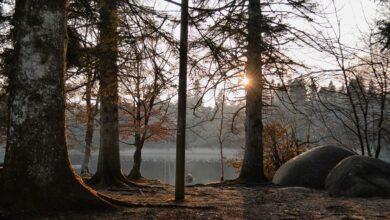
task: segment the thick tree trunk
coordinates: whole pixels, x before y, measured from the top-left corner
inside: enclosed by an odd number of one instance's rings
[[[65,114],[64,83],[66,36],[65,26],[66,22],[65,7],[67,2],[62,0],[54,0],[50,1],[42,0],[29,1],[25,0],[17,0],[15,12],[15,30],[14,34],[15,50],[15,67],[10,80],[11,85],[10,100],[10,115],[5,166],[0,183],[0,206],[13,210],[51,210],[88,209],[111,206],[107,202],[97,196],[97,193],[83,184],[80,178],[75,175],[68,158],[65,134]]]
[[[263,81],[261,56],[262,50],[261,25],[261,15],[260,0],[249,0],[248,10],[249,8],[249,18],[247,26],[248,31],[247,42],[248,40],[247,51],[247,59],[246,76],[249,81],[249,83],[246,88],[246,108],[245,131],[245,150],[244,159],[239,179],[251,182],[262,182],[266,181],[263,168],[263,153],[262,132],[263,128],[262,121],[262,99]]]
[[[121,171],[119,147],[118,107],[118,68],[117,64],[118,50],[118,39],[117,29],[118,25],[117,10],[117,1],[113,0],[99,0],[100,14],[100,21],[99,25],[100,33],[100,40],[99,51],[101,56],[99,58],[98,71],[100,75],[100,91],[99,93],[101,101],[100,110],[100,145],[97,170],[96,174],[92,178],[89,183],[99,187],[123,187],[130,183]]]

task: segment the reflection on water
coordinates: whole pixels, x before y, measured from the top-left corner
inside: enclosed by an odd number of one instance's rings
[[[186,152],[186,175],[191,174],[193,178],[192,184],[202,183],[201,184],[212,182],[219,181],[221,173],[220,169],[219,152],[216,150],[198,149],[194,149]],[[142,154],[143,158],[141,166],[141,173],[145,178],[154,179],[159,179],[169,184],[173,185],[175,181],[175,149],[144,149]],[[124,174],[128,174],[132,168],[133,160],[133,151],[121,151],[121,160],[122,170]],[[83,154],[77,151],[70,151],[70,159],[76,171],[79,172],[81,163],[83,158]],[[225,179],[234,179],[237,175],[236,170],[230,167],[227,167],[225,162],[224,169]],[[98,154],[97,152],[92,154],[90,164],[90,170],[93,174],[96,171]],[[236,157],[237,151],[227,149],[225,158],[231,158]]]
[[[221,173],[220,169],[219,150],[199,149],[200,148],[186,151],[186,175],[191,174],[193,178],[192,184],[202,183],[201,184],[212,182],[219,181]],[[151,149],[145,148],[142,153],[143,159],[141,167],[141,172],[144,177],[151,179],[159,179],[169,184],[173,185],[175,181],[175,149]],[[121,160],[122,170],[124,174],[128,174],[132,168],[133,160],[133,151],[121,151]],[[71,162],[74,166],[75,170],[79,172],[83,157],[83,153],[74,150],[70,150],[69,154]],[[225,179],[234,179],[237,175],[235,169],[227,167],[225,162],[224,169]],[[97,164],[98,152],[94,152],[91,157],[90,166],[90,170],[93,174],[96,170]],[[233,158],[237,157],[237,150],[227,149],[226,148],[224,156],[227,158]],[[5,149],[0,146],[0,163],[2,163],[4,159]]]
[[[186,175],[191,174],[193,178],[193,182],[191,184],[201,183],[202,184],[212,182],[219,181],[221,172],[220,169],[219,152],[218,150],[202,149],[198,148],[186,151]],[[173,185],[175,181],[175,149],[170,148],[164,149],[151,149],[145,148],[142,153],[143,159],[141,167],[141,172],[144,177],[151,179],[159,179],[169,184]],[[124,174],[128,174],[132,166],[132,161],[133,151],[121,151],[121,158],[122,170]],[[71,150],[69,153],[71,162],[74,166],[75,170],[79,172],[83,157],[82,152]],[[225,175],[225,179],[232,179],[237,177],[236,170],[226,166],[226,162],[224,167]],[[98,152],[94,152],[91,157],[90,166],[90,170],[93,174],[96,170]],[[232,149],[224,149],[224,156],[227,158],[237,158],[238,150]],[[386,150],[381,155],[381,159],[390,162],[390,151]],[[4,159],[5,150],[3,146],[0,146],[0,163],[2,163]]]

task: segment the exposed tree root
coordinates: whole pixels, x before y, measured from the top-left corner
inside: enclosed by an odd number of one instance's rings
[[[81,178],[77,176],[70,182],[64,182],[63,185],[59,184],[54,187],[50,187],[45,189],[39,189],[36,187],[28,187],[23,183],[19,183],[19,187],[14,183],[1,181],[0,192],[2,196],[0,198],[0,207],[5,208],[6,212],[2,212],[0,217],[8,219],[11,218],[18,218],[22,219],[26,217],[48,215],[51,213],[58,215],[57,211],[61,212],[72,211],[90,210],[99,211],[116,211],[119,207],[138,208],[177,208],[198,209],[203,210],[213,208],[208,206],[187,206],[179,204],[141,204],[115,199],[95,191],[91,188],[83,184]]]
[[[97,192],[87,186],[84,185],[78,177],[73,178],[64,178],[62,182],[52,183],[43,188],[38,185],[34,184],[34,180],[26,178],[25,181],[20,181],[20,179],[4,178],[0,190],[0,206],[13,215],[32,215],[34,216],[57,211],[62,212],[78,210],[115,210],[117,207],[112,203],[99,196]]]
[[[139,171],[135,171],[132,169],[131,171],[127,176],[128,179],[131,180],[135,181],[139,180],[143,178],[140,172]]]
[[[104,175],[97,173],[90,179],[86,182],[89,185],[93,187],[98,189],[111,188],[126,188],[130,187],[143,188],[150,188],[149,186],[133,182],[120,173],[115,175],[109,174],[104,174]]]

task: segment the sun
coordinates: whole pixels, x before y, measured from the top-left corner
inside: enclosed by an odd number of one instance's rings
[[[250,80],[246,77],[245,76],[241,82],[242,85],[244,86],[248,86],[250,82]]]

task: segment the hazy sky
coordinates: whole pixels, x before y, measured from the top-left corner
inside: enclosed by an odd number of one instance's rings
[[[339,16],[341,31],[341,41],[346,44],[352,47],[357,46],[362,37],[362,33],[367,33],[369,30],[369,25],[373,25],[377,16],[379,15],[378,8],[378,2],[374,0],[335,0],[337,15]],[[333,26],[337,28],[335,9],[332,4],[333,0],[312,0],[313,2],[317,2],[319,5],[318,9],[327,13],[327,17]],[[310,54],[309,57],[314,59],[309,62],[314,65],[318,65],[322,66],[327,65],[328,61],[325,61],[325,64],[321,64],[321,61],[328,60],[323,58],[324,55],[316,54],[317,55]],[[164,6],[160,8],[171,12],[179,12],[179,8],[176,6],[163,0],[158,1]],[[309,53],[304,51],[296,51],[296,53]],[[176,2],[180,2],[180,0],[176,0]],[[177,32],[177,37],[180,35]],[[299,57],[303,55],[302,54],[297,56]]]
[[[381,16],[378,4],[373,1],[375,0],[334,0],[336,7],[333,6],[332,0],[319,0],[318,3],[320,4],[318,9],[326,13],[326,17],[335,30],[338,36],[338,25],[337,20],[340,20],[340,38],[342,43],[350,47],[357,48],[361,48],[362,44],[362,37],[369,32],[371,26],[373,29],[376,19]],[[324,69],[334,69],[336,68],[334,59],[326,53],[320,53],[309,48],[294,48],[288,53],[295,58],[311,66],[315,66]],[[324,27],[323,31],[333,38],[335,37],[334,32],[330,29],[325,29]],[[322,22],[326,22],[325,18]],[[328,83],[325,79],[324,83]],[[315,71],[316,67],[312,70]]]
[[[378,4],[371,0],[335,0],[337,9],[338,15],[340,19],[341,30],[341,37],[344,42],[354,43],[358,41],[362,32],[369,32],[369,25],[373,25],[375,18],[379,15],[378,8],[379,10]],[[332,0],[321,0],[322,6],[327,8],[330,12],[334,12],[333,6],[331,4]],[[337,25],[334,14],[329,14],[329,17],[332,18],[333,25]]]
[[[351,47],[359,47],[359,42],[361,42],[362,35],[369,32],[369,26],[375,24],[375,18],[379,16],[379,8],[378,3],[373,0],[311,0],[319,4],[318,10],[326,12],[327,16],[326,16],[330,23],[334,28],[338,29],[337,24],[336,11],[340,22],[340,34],[342,43],[343,43]],[[312,49],[299,47],[295,48],[291,45],[291,51],[287,53],[292,56],[292,58],[300,61],[313,67],[313,71],[321,69],[333,69],[337,68],[335,65],[334,59],[329,56],[329,54],[312,51]],[[178,13],[180,9],[176,6],[163,0],[157,0],[164,6],[159,9],[165,10],[169,13]],[[330,78],[327,80],[325,74],[324,74],[320,83],[323,85],[328,85]],[[311,25],[296,23],[296,24],[300,28],[305,29]],[[334,37],[331,30],[322,30],[329,33],[330,37]],[[179,37],[179,32],[177,28],[176,36]],[[336,9],[332,6],[334,1]],[[175,0],[176,2],[180,2],[180,0]],[[191,27],[189,33],[191,36]]]

